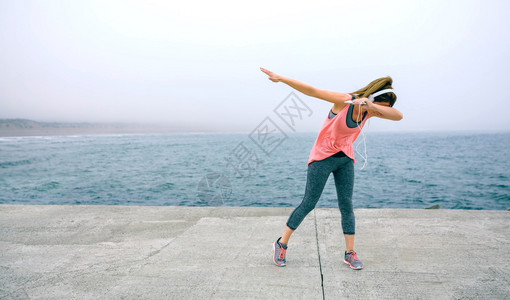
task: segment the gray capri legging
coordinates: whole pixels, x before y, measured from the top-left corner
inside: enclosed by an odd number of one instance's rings
[[[352,159],[346,156],[340,157],[331,156],[319,161],[313,161],[308,165],[306,187],[304,197],[299,206],[295,208],[289,217],[286,224],[291,230],[296,230],[308,213],[314,209],[322,193],[330,173],[333,173],[336,189],[338,201],[338,205],[341,213],[341,218],[343,233],[349,235],[355,235],[355,218],[352,204],[352,200],[354,181],[354,164]]]

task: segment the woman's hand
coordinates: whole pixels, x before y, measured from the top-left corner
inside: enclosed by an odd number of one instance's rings
[[[366,103],[361,105],[369,105],[371,104],[371,101],[367,98],[360,98],[358,99],[352,100],[353,103]],[[368,109],[369,106],[367,106]],[[370,101],[370,104],[369,103]]]
[[[374,116],[381,117],[382,115],[383,114],[378,111],[377,112],[377,107],[374,105],[372,101],[367,98],[359,98],[361,99],[357,99],[353,100],[353,103],[364,103],[362,102],[366,103],[361,105],[368,111],[368,113],[372,116]]]
[[[281,76],[268,70],[261,67],[260,70],[269,76],[269,78],[268,79],[274,82],[280,82],[282,78]]]

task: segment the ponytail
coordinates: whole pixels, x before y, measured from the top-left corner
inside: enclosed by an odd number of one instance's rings
[[[358,98],[368,98],[369,95],[381,90],[386,89],[392,89],[392,85],[393,81],[391,77],[387,76],[388,77],[383,77],[372,81],[366,86],[350,94],[353,95],[357,95]],[[393,106],[397,99],[396,95],[392,92],[390,93],[386,93],[375,97],[374,102],[389,102],[390,106]]]

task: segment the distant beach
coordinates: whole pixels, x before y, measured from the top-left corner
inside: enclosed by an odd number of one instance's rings
[[[78,135],[93,135],[116,134],[133,134],[156,133],[166,133],[185,132],[182,127],[177,126],[154,124],[128,123],[89,123],[85,122],[75,123],[53,122],[42,122],[26,119],[0,119],[0,137],[29,136],[55,136]]]

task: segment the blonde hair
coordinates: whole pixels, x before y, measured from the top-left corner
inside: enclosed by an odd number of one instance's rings
[[[352,96],[357,95],[357,98],[367,98],[371,94],[384,89],[392,89],[392,85],[393,81],[391,77],[388,76],[386,77],[379,78],[371,82],[366,86],[356,91],[348,94],[354,95]],[[397,96],[392,92],[386,93],[375,97],[374,102],[389,102],[391,107],[396,102]]]

